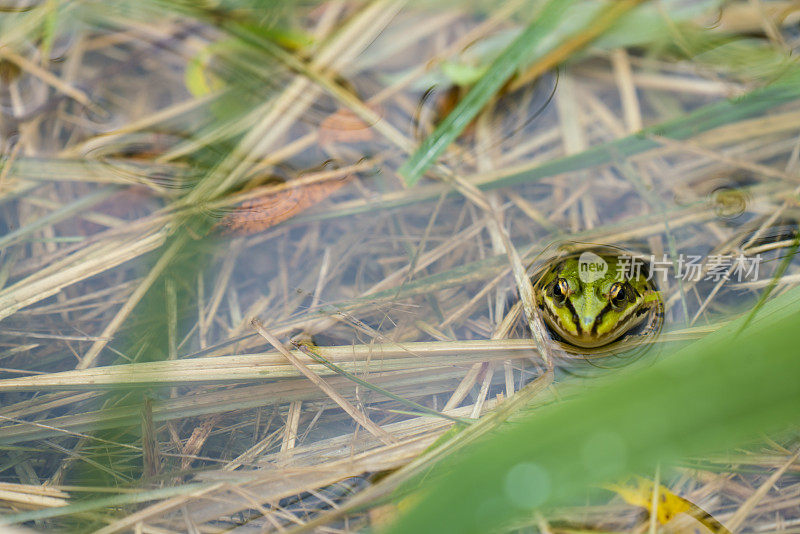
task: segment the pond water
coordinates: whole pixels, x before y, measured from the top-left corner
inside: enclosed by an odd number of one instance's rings
[[[574,383],[635,362],[648,366],[675,351],[671,342],[693,341],[752,308],[777,274],[774,296],[797,285],[796,246],[800,92],[779,80],[794,67],[787,57],[800,43],[791,14],[760,24],[711,2],[649,2],[602,36],[540,72],[520,66],[486,103],[464,110],[469,92],[530,20],[523,4],[330,2],[259,9],[211,1],[205,10],[151,2],[98,5],[0,1],[0,388],[0,482],[84,488],[104,497],[112,487],[177,488],[250,470],[328,466],[284,482],[258,479],[267,502],[322,510],[325,499],[309,504],[307,491],[327,487],[333,500],[366,484],[363,473],[396,468],[424,450],[452,421],[419,410],[476,418],[544,374],[549,359],[528,328],[519,295],[531,290],[513,272],[520,266],[529,277],[568,250],[612,246],[645,264],[663,303],[663,325],[644,341],[657,350],[579,349],[550,340],[561,382]],[[185,514],[198,524],[268,524],[256,508],[222,490],[209,500],[186,498]],[[413,185],[402,166],[453,110],[464,115],[461,132]],[[551,47],[583,27],[578,11],[550,33]],[[145,516],[147,524],[180,529],[177,514]],[[65,518],[99,527],[117,520],[108,516]],[[368,452],[401,442],[396,456]],[[366,463],[354,469],[335,462],[355,456]],[[273,336],[292,350],[290,357],[276,350]],[[18,505],[0,502],[3,513],[19,513]],[[329,486],[349,479],[344,491]]]

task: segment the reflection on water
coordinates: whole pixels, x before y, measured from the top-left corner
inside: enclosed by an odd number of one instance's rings
[[[0,339],[0,444],[40,447],[47,452],[21,470],[0,472],[8,481],[93,486],[178,486],[202,470],[315,465],[377,448],[379,439],[354,426],[335,400],[297,373],[249,324],[256,317],[280,340],[309,335],[331,361],[395,394],[436,410],[457,409],[457,417],[475,417],[543,374],[544,365],[533,340],[509,339],[509,295],[516,292],[504,231],[530,274],[553,257],[554,245],[566,241],[626,248],[659,261],[668,275],[657,283],[665,306],[663,342],[693,339],[754,305],[792,243],[798,220],[794,201],[798,167],[797,94],[747,102],[747,113],[713,107],[760,84],[767,66],[749,79],[733,65],[663,53],[672,25],[651,33],[611,34],[558,69],[532,80],[518,72],[464,129],[416,187],[406,187],[396,170],[465,96],[490,63],[516,35],[523,17],[511,8],[491,12],[391,5],[382,9],[331,2],[274,12],[275,22],[254,33],[212,10],[196,20],[158,14],[156,2],[133,11],[121,3],[59,11],[66,23],[50,36],[8,32],[12,53],[0,58],[0,144],[6,164],[0,172]],[[440,431],[447,423],[437,420],[423,429],[408,407],[309,362],[351,404],[403,440]],[[245,505],[226,498],[213,509],[196,500],[183,508],[198,524],[243,513],[226,525],[246,522]],[[757,278],[741,280],[727,265],[705,261],[713,257],[759,259]],[[18,3],[3,22],[7,29],[35,13],[35,2]],[[152,362],[112,381],[94,367]],[[699,9],[677,2],[681,26],[703,22]],[[345,470],[328,479],[296,482],[294,494],[356,474]],[[697,279],[680,276],[681,257],[701,257]],[[739,43],[748,54],[776,52],[758,39]],[[793,264],[777,287],[781,292],[797,281]],[[797,38],[788,33],[786,47],[797,47]],[[32,381],[53,374],[46,387]]]
[[[29,118],[43,108],[48,98],[48,87],[44,82],[9,59],[3,58],[0,62],[0,113],[21,120]],[[14,58],[27,64],[39,62],[39,50],[28,42],[17,51],[12,53]]]

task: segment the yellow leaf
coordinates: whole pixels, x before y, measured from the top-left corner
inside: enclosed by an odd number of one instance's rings
[[[617,493],[629,504],[646,508],[652,515],[653,482],[643,477],[637,476],[630,478],[621,484],[608,484],[606,488]],[[657,519],[662,526],[668,522],[677,515],[692,510],[692,503],[673,493],[663,485],[659,485],[657,500]]]
[[[682,513],[692,516],[712,531],[719,534],[730,534],[729,530],[704,510],[686,499],[677,495],[663,485],[658,485],[656,519],[662,525],[668,523],[678,515]],[[618,484],[609,484],[604,487],[618,494],[629,504],[647,509],[648,513],[652,515],[652,510],[654,486],[652,481],[644,477],[634,476]]]

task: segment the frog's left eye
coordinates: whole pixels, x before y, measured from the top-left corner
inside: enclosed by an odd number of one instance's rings
[[[628,302],[628,292],[625,284],[620,282],[614,282],[609,289],[608,298],[612,307],[617,310],[621,310]]]
[[[551,286],[550,293],[551,291],[551,296],[556,304],[559,306],[563,306],[570,292],[570,288],[568,283],[566,279],[562,278],[558,278]]]

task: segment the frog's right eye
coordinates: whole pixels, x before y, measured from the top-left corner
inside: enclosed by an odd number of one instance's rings
[[[570,288],[568,283],[566,279],[562,278],[559,278],[553,282],[551,286],[551,296],[554,302],[559,306],[563,306],[566,301],[566,299],[570,292]]]
[[[633,301],[633,299],[629,298],[630,289],[627,283],[616,282],[610,287],[608,297],[612,308],[618,311],[622,310],[629,301]]]

